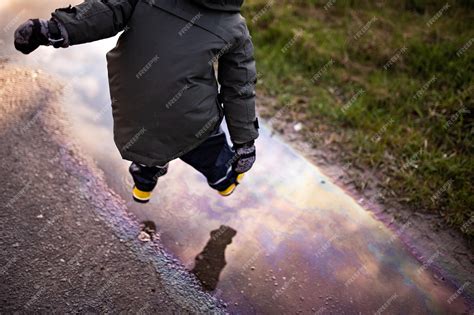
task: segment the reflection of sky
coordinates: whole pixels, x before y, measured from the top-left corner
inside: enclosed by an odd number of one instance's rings
[[[234,195],[224,199],[209,188],[202,176],[180,161],[171,162],[169,174],[161,179],[153,200],[149,205],[139,205],[129,202],[129,207],[141,220],[153,220],[157,224],[163,244],[189,267],[208,240],[210,231],[224,224],[238,231],[226,253],[227,265],[222,272],[217,294],[231,302],[229,310],[269,313],[279,311],[287,313],[300,310],[306,312],[322,310],[335,312],[374,312],[395,294],[387,313],[418,314],[432,312],[461,311],[464,306],[460,297],[449,306],[446,301],[455,291],[439,282],[427,271],[418,272],[420,265],[402,246],[397,240],[390,242],[393,234],[309,163],[263,128],[261,137],[257,141],[258,161]],[[93,157],[104,171],[111,186],[130,202],[131,181],[127,172],[128,163],[121,160],[113,143],[111,114],[106,72],[105,53],[114,46],[116,39],[109,39],[96,43],[58,50],[44,47],[27,57],[14,53],[13,61],[38,67],[57,76],[66,88],[63,105],[71,120],[74,133],[87,153]],[[6,44],[2,46],[2,56],[12,52],[8,38],[12,35],[4,31],[0,37]],[[17,15],[0,7],[0,18],[8,23]],[[45,16],[53,7],[50,0],[46,9],[42,5],[32,9],[42,11]],[[27,1],[12,1],[22,8]],[[20,21],[29,16],[25,10]]]

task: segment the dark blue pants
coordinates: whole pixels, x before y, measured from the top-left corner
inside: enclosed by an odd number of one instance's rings
[[[206,177],[209,185],[214,189],[221,191],[226,189],[235,182],[238,174],[233,171],[232,166],[235,154],[229,145],[226,138],[225,134],[221,128],[218,128],[212,135],[196,148],[180,157],[181,160],[190,165]],[[143,191],[152,191],[155,187],[159,178],[167,173],[168,165],[163,166],[149,167],[141,165],[136,163],[132,163],[129,169],[137,188]]]

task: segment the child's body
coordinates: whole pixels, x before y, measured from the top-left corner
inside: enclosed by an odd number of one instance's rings
[[[255,92],[256,74],[252,43],[245,21],[239,13],[243,0],[151,0],[91,0],[77,6],[55,10],[50,20],[29,20],[20,26],[15,33],[15,47],[24,53],[30,53],[40,45],[52,45],[58,48],[94,41],[113,36],[123,30],[116,47],[107,54],[110,90],[114,117],[114,138],[122,157],[133,162],[130,168],[135,184],[133,195],[136,201],[147,202],[160,176],[166,174],[169,161],[180,158],[205,175],[210,186],[226,196],[232,193],[244,173],[250,169],[256,159],[254,141],[258,136],[258,124],[255,112]],[[234,148],[229,146],[220,125],[225,116]],[[213,67],[214,63],[218,63],[218,81],[220,85],[220,93]]]

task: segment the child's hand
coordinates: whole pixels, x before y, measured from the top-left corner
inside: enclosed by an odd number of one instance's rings
[[[237,159],[233,166],[235,172],[240,173],[238,174],[244,173],[250,170],[254,163],[256,159],[256,149],[253,141],[245,144],[239,145],[234,145],[234,149],[236,153]]]
[[[49,41],[47,35],[47,31],[42,23],[39,19],[30,19],[24,23],[19,26],[16,30],[14,36],[14,44],[16,49],[25,54],[29,54],[35,50],[41,45],[48,45]]]

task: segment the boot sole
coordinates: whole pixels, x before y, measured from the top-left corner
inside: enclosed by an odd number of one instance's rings
[[[222,196],[226,197],[231,195],[234,191],[237,186],[237,185],[241,183],[243,179],[245,174],[243,173],[241,174],[239,174],[236,179],[236,183],[235,183],[231,185],[226,189],[222,191],[219,191],[219,194]]]
[[[134,187],[132,193],[132,194],[134,201],[141,203],[147,203],[150,201],[151,197],[151,192],[147,192],[139,190],[137,187]]]

